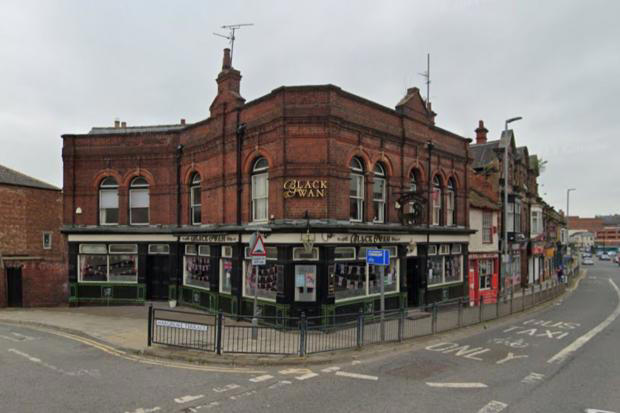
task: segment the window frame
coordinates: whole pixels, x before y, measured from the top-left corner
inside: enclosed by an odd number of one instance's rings
[[[251,222],[267,222],[269,218],[269,166],[266,158],[260,156],[254,161],[251,176],[251,189],[250,193],[251,201]],[[265,193],[261,198],[255,195],[258,187],[258,181],[264,179]],[[264,217],[258,217],[257,209],[260,203],[264,203]]]
[[[349,218],[350,222],[363,222],[364,218],[365,185],[364,166],[362,160],[358,157],[352,157],[349,167],[350,171],[349,196]],[[357,216],[353,218],[353,211],[351,207],[354,202],[357,210]],[[355,194],[351,195],[351,183],[355,180]]]
[[[492,289],[492,280],[494,269],[494,259],[479,259],[478,262],[478,287],[480,291],[486,291]],[[482,275],[482,271],[483,263],[488,264],[490,263],[490,270],[488,274]],[[482,282],[483,277],[489,281],[485,283],[485,287],[483,287]]]
[[[482,210],[482,244],[491,244],[493,241],[493,211]]]
[[[446,190],[446,226],[456,226],[456,188],[455,184],[454,179],[450,178],[448,182]]]
[[[43,231],[42,234],[42,248],[45,250],[51,250],[52,248],[52,239],[53,233],[50,231]],[[47,236],[47,241],[46,239]]]
[[[373,223],[385,223],[387,196],[387,177],[384,166],[380,163],[375,164],[373,179],[373,189],[372,193],[374,210]],[[376,197],[377,194],[376,189],[380,189],[380,197]],[[377,188],[378,185],[381,188]]]
[[[150,186],[147,180],[142,176],[137,176],[132,179],[129,189],[129,224],[137,226],[146,225],[150,225]],[[133,199],[133,194],[137,194],[140,193],[146,193],[147,205],[146,207],[133,207],[134,200]],[[146,209],[146,222],[134,222],[134,209]],[[143,180],[144,182],[137,183],[135,182],[139,180]]]
[[[190,209],[190,221],[191,225],[199,225],[202,223],[201,214],[202,189],[201,184],[201,175],[197,172],[193,172],[190,182],[190,197],[189,201]],[[196,195],[195,190],[198,192],[199,201],[197,204],[195,199]],[[198,220],[195,220],[196,216],[196,212],[198,212]]]
[[[77,260],[78,266],[78,283],[93,284],[138,284],[139,269],[138,244],[108,243],[98,243],[96,244],[79,244]],[[120,256],[130,256],[135,257],[134,259],[135,271],[134,280],[129,281],[121,280],[110,280],[110,257],[117,257]],[[83,259],[89,256],[96,256],[105,257],[105,263],[106,269],[105,276],[105,280],[93,280],[91,281],[83,279],[82,267]],[[113,251],[112,247],[117,245],[120,246],[134,246],[133,251]],[[100,247],[98,251],[87,251],[87,247]]]
[[[99,185],[99,225],[119,225],[119,187],[118,183],[114,177],[110,176],[105,176],[102,180]],[[116,200],[116,208],[102,208],[103,200],[103,193],[114,193]],[[116,210],[116,222],[108,222],[106,218],[107,218],[107,210]],[[113,183],[109,182],[113,180]]]
[[[442,193],[443,195],[441,180],[437,174],[433,179],[431,196],[432,200],[432,221],[431,225],[437,226],[441,226],[443,224],[442,220],[443,210],[443,205]]]

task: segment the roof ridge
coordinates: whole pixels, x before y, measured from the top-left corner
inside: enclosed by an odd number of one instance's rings
[[[21,172],[16,170],[0,164],[0,171],[3,169],[13,174],[18,176],[20,178],[24,178],[27,180],[33,181],[33,183],[37,184],[45,189],[51,189],[60,190],[62,189],[37,178],[25,174]],[[2,179],[2,174],[0,174],[0,183],[16,185],[23,186],[28,186],[33,187],[32,183],[26,183],[12,182],[6,181]]]

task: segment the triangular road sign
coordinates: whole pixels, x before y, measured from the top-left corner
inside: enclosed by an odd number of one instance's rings
[[[255,240],[254,245],[251,246],[249,255],[252,256],[266,256],[266,250],[262,236],[261,237],[260,233],[256,236]]]

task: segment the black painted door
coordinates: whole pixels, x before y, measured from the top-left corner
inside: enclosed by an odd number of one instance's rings
[[[407,258],[407,278],[408,300],[408,307],[417,307],[421,304],[420,295],[420,281],[419,277],[420,271],[420,262],[418,258]]]
[[[168,300],[169,272],[169,255],[149,255],[147,261],[146,289],[147,289],[146,295],[148,300]]]
[[[22,307],[22,273],[21,268],[6,268],[7,276],[8,305],[10,307]]]

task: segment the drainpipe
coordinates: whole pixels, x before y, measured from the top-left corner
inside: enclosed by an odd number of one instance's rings
[[[176,221],[177,227],[181,227],[181,186],[180,167],[180,163],[184,145],[178,144],[176,148],[176,181],[177,197]]]
[[[432,149],[435,147],[431,140],[427,141],[428,157],[427,189],[427,245],[425,257],[426,264],[425,262],[426,271],[424,275],[425,279],[425,305],[428,304],[428,290],[429,258],[430,236],[431,210],[431,201],[432,169]]]
[[[246,128],[245,124],[240,123],[240,110],[238,107],[236,117],[236,184],[237,188],[236,201],[236,217],[237,225],[241,226],[242,216],[241,211],[242,195],[241,197],[242,189],[242,170],[241,172],[242,164],[242,143]]]

